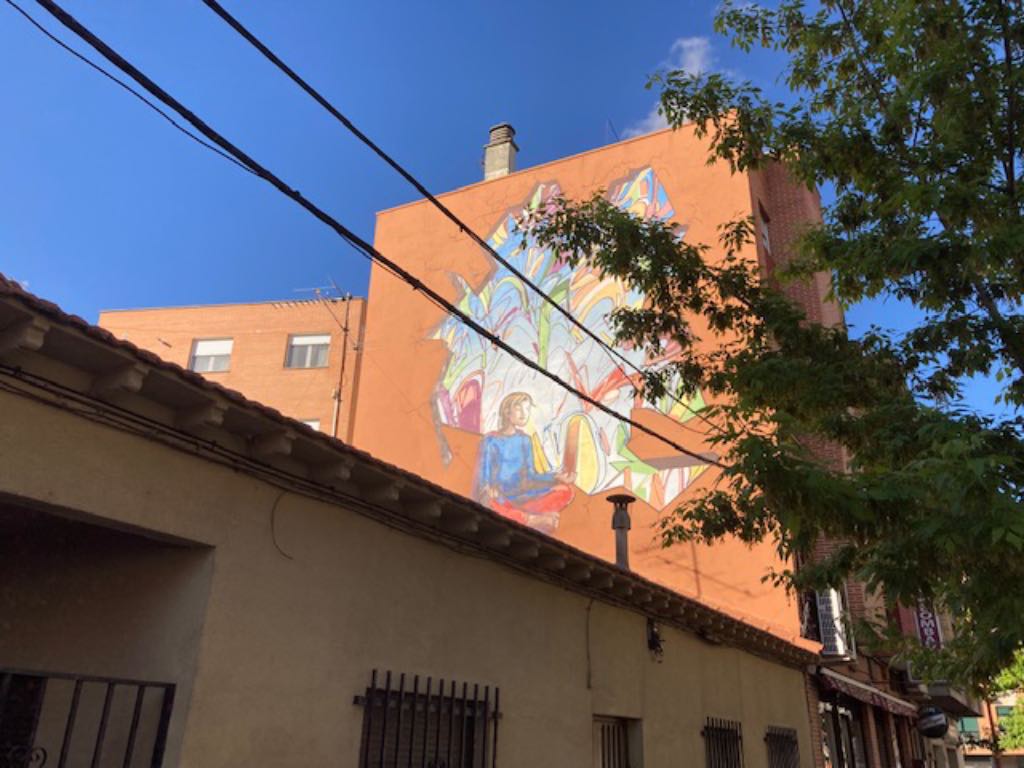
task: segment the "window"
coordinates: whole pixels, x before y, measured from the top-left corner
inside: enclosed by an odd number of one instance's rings
[[[976,717],[966,717],[959,720],[959,729],[962,735],[967,738],[972,738],[976,739],[980,737],[980,718]]]
[[[320,334],[318,335],[294,335],[289,338],[285,365],[289,368],[318,368],[327,366],[330,341],[330,334]]]
[[[316,430],[320,429],[320,419],[304,419],[300,422]]]
[[[713,718],[708,718],[702,733],[704,738],[706,763],[707,768],[742,768],[741,726],[739,722]]]
[[[847,626],[845,594],[839,590],[833,589],[818,591],[816,597],[818,617],[819,639],[823,646],[823,656],[853,657],[855,653],[853,638]]]
[[[1014,708],[1013,706],[1003,705],[999,705],[995,707],[996,720],[1001,721],[1011,716]]]
[[[642,742],[639,730],[641,721],[613,717],[595,716],[593,723],[593,768],[640,768],[641,762],[640,746]]]
[[[220,372],[229,370],[233,345],[233,341],[230,337],[225,339],[215,339],[193,340],[192,351],[189,368],[197,372]]]
[[[499,719],[499,690],[490,686],[410,675],[379,674],[375,669],[364,695],[357,696],[354,702],[364,708],[359,764],[363,768],[404,768],[409,765],[460,768],[492,768],[496,764],[497,730]]]
[[[767,747],[769,768],[799,768],[799,750],[796,730],[792,729],[776,727],[769,727],[766,732],[765,739]]]
[[[759,202],[758,206],[759,220],[759,232],[761,243],[766,254],[770,257],[772,252],[770,234],[770,218],[763,207]]]

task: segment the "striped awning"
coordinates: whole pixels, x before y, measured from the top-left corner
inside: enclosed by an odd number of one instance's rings
[[[818,668],[818,680],[822,690],[839,692],[863,702],[883,709],[900,716],[916,718],[918,713],[917,706],[862,682],[845,676],[825,668]]]

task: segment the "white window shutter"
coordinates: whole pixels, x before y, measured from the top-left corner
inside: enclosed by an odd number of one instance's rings
[[[846,621],[844,608],[839,591],[835,589],[828,589],[817,592],[817,600],[819,627],[824,655],[846,657],[853,655],[853,647],[849,637]]]

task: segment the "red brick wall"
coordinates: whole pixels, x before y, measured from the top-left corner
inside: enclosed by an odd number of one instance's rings
[[[349,306],[345,301],[290,301],[244,304],[106,311],[100,314],[98,324],[116,335],[183,367],[188,367],[193,340],[208,338],[233,338],[231,370],[204,374],[209,378],[294,418],[302,420],[319,419],[321,431],[333,434],[334,394],[341,377],[343,350],[345,359],[337,433],[338,438],[350,441],[360,361],[360,344],[365,306],[364,299],[352,299]],[[331,345],[327,368],[293,369],[284,367],[288,337],[293,334],[331,334]],[[349,319],[347,344],[342,330],[347,308]]]
[[[815,768],[824,768],[824,756],[822,748],[823,738],[819,708],[819,697],[818,686],[814,675],[809,673],[804,676],[807,702],[810,737],[811,758]]]

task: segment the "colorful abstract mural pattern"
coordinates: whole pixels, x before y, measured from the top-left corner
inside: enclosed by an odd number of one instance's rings
[[[589,495],[622,486],[659,509],[673,500],[707,467],[689,464],[681,456],[678,465],[653,467],[629,450],[630,427],[575,396],[491,345],[453,318],[438,326],[433,338],[443,340],[451,352],[436,389],[436,412],[441,424],[483,435],[474,494],[504,514],[549,532],[557,527],[559,510],[572,500],[571,487]],[[684,404],[668,399],[652,404],[634,396],[634,383],[607,351],[573,325],[505,267],[496,263],[492,275],[477,291],[457,274],[451,276],[462,294],[458,306],[472,318],[548,370],[622,415],[629,416],[635,408],[650,408],[683,423],[704,406],[699,394]],[[488,240],[493,248],[603,341],[614,343],[609,313],[620,307],[640,307],[643,296],[620,281],[606,278],[588,266],[573,268],[556,253],[538,246],[531,236],[515,230],[516,217],[547,206],[560,192],[557,184],[540,184],[523,208],[508,212]],[[675,213],[665,191],[651,168],[646,168],[610,186],[609,200],[639,216],[667,220]],[[667,348],[661,360],[647,360],[641,350],[619,349],[636,366],[663,364],[674,352]]]

